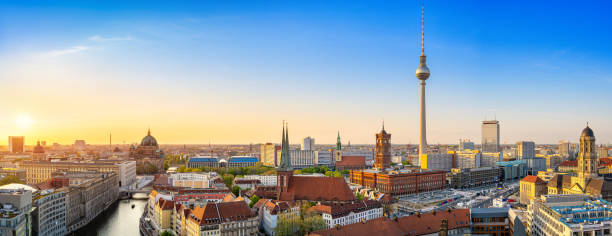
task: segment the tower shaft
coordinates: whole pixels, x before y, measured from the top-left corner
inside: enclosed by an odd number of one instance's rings
[[[426,84],[424,80],[421,80],[420,86],[421,90],[420,109],[420,120],[419,137],[420,135],[419,144],[419,157],[423,154],[425,154],[427,144],[426,137],[426,111],[425,90],[425,86]]]

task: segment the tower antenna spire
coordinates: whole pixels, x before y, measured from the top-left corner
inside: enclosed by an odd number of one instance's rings
[[[424,53],[424,1],[422,4],[422,56]]]

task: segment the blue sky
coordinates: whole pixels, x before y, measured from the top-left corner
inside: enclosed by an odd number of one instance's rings
[[[383,119],[395,143],[416,143],[418,133],[418,81],[414,75],[420,51],[420,1],[197,1],[177,3],[146,1],[103,1],[84,3],[77,1],[34,2],[12,1],[0,3],[0,93],[6,96],[0,103],[7,115],[0,119],[0,134],[24,134],[35,139],[66,142],[82,137],[93,143],[105,142],[108,131],[128,142],[137,141],[150,125],[162,143],[219,143],[278,142],[281,120],[289,120],[294,142],[310,134],[320,143],[334,143],[337,129],[351,143],[372,143]],[[600,144],[612,141],[611,115],[612,59],[612,20],[607,16],[611,4],[605,1],[573,2],[569,1],[426,1],[426,53],[432,74],[427,84],[428,143],[454,143],[461,138],[470,138],[480,143],[480,124],[483,119],[496,117],[501,121],[502,143],[512,143],[523,139],[552,144],[564,138],[576,142],[581,129],[589,121]],[[21,114],[28,114],[35,121],[32,127],[15,127],[13,119]]]

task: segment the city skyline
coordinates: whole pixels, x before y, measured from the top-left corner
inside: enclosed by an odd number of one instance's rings
[[[394,2],[380,6],[358,1],[351,5],[327,2],[259,4],[245,2],[240,6],[209,2],[189,9],[178,6],[161,6],[154,3],[114,6],[110,2],[74,6],[63,2],[40,4],[6,3],[0,12],[0,92],[7,97],[0,102],[4,110],[0,120],[0,133],[6,136],[26,136],[26,145],[33,145],[38,140],[68,144],[79,138],[95,144],[106,144],[111,132],[116,143],[138,143],[149,127],[162,144],[205,143],[225,144],[279,142],[277,125],[283,118],[292,124],[291,141],[311,136],[319,143],[334,144],[338,129],[345,142],[373,144],[383,118],[388,131],[394,134],[391,143],[418,143],[419,89],[413,75],[420,49],[420,1]],[[500,121],[501,144],[509,144],[529,139],[538,144],[556,144],[560,139],[577,143],[577,132],[589,121],[601,145],[612,142],[612,129],[609,122],[612,81],[610,47],[611,33],[603,31],[612,25],[606,17],[607,1],[579,5],[555,2],[557,9],[550,10],[551,2],[530,4],[480,2],[427,2],[428,64],[435,73],[428,85],[428,140],[430,144],[445,143],[454,144],[464,137],[479,143],[481,121],[495,117]],[[1,138],[0,145],[7,145],[8,139]],[[567,16],[580,13],[577,18]]]

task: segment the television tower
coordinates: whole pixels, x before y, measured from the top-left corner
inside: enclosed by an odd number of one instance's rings
[[[426,137],[426,120],[425,89],[426,81],[429,77],[430,73],[429,69],[426,64],[426,56],[424,53],[424,3],[422,6],[422,44],[419,67],[416,70],[416,76],[420,81],[421,96],[420,103],[420,124],[419,137],[420,135],[419,144],[419,158],[423,154],[425,154],[427,144]]]

